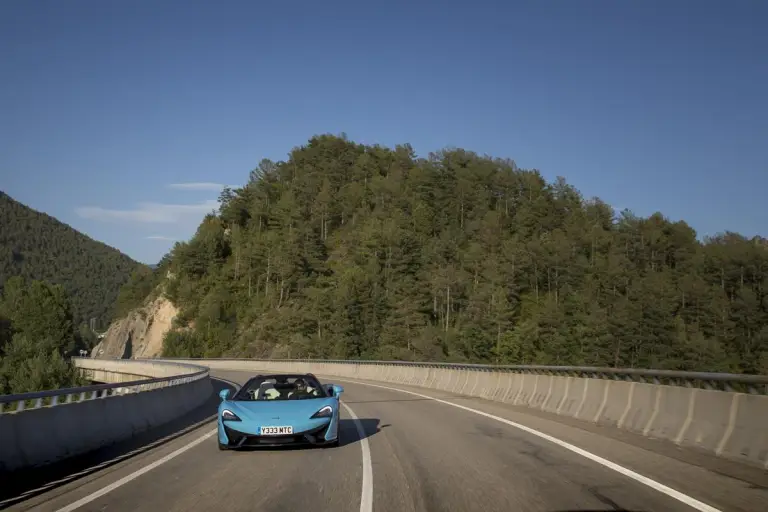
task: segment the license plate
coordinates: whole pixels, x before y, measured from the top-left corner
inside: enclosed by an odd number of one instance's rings
[[[266,436],[285,435],[290,435],[294,432],[292,426],[261,426],[260,429],[260,435]]]

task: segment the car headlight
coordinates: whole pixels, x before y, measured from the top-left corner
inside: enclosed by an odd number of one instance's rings
[[[311,416],[311,419],[331,417],[333,413],[333,411],[332,407],[327,405],[323,407]]]
[[[224,409],[221,414],[221,416],[222,420],[227,421],[241,421],[239,417],[231,411],[226,409]]]

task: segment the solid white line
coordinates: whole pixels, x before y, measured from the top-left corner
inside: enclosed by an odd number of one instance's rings
[[[217,433],[217,428],[206,434],[149,465],[144,467],[129,475],[105,487],[100,490],[56,511],[59,512],[70,512],[114,490],[131,481],[154,468],[174,458],[184,452],[201,443]],[[237,383],[220,377],[212,377],[212,379],[225,382],[235,388],[235,392],[239,390],[241,386]],[[140,453],[147,450],[141,448],[130,453]],[[147,448],[151,449],[153,444],[150,444]],[[214,414],[210,419],[216,418]],[[90,469],[96,469],[97,467]]]
[[[371,461],[370,449],[367,437],[361,422],[355,413],[349,406],[342,402],[342,404],[354,421],[360,440],[362,452],[363,475],[360,508],[360,512],[372,512],[373,492],[372,466]]]
[[[152,463],[136,471],[93,493],[77,501],[58,510],[57,512],[71,512],[93,501],[119,487],[150,471],[160,465],[172,459],[203,442],[217,433],[217,428],[207,433],[188,444]]]
[[[631,470],[571,444],[554,437],[518,423],[478,410],[427,395],[392,387],[345,379],[335,379],[334,380],[353,383],[395,391],[420,397],[454,407],[486,417],[514,427],[558,445],[617,472],[675,499],[701,512],[721,512],[720,510]]]

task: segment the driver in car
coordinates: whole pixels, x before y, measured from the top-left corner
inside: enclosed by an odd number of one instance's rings
[[[294,382],[295,390],[289,393],[288,398],[299,398],[307,396],[312,396],[316,394],[315,389],[307,385],[306,380],[299,378]]]

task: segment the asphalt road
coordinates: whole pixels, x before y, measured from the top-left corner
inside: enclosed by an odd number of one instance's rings
[[[335,382],[345,387],[342,399],[358,420],[342,407],[341,447],[218,452],[212,421],[151,450],[11,506],[8,510],[77,511],[316,511],[542,511],[555,512],[605,510],[658,511],[768,511],[768,473],[670,449],[669,445],[645,446],[578,424],[565,424],[543,414],[534,414],[523,408],[401,386],[390,386],[429,397],[420,396],[382,387],[320,377],[323,382]],[[580,454],[503,420],[523,426],[585,450]],[[242,384],[250,375],[231,371],[216,375]],[[594,459],[604,458],[618,466],[607,467]],[[670,488],[680,493],[676,498],[665,494]],[[637,481],[637,473],[654,481]],[[215,404],[207,404],[211,414],[215,413]]]

